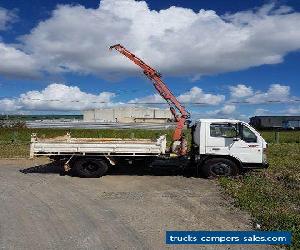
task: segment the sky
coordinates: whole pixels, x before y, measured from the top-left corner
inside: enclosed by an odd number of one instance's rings
[[[300,1],[284,0],[271,1],[255,0],[242,1],[228,0],[167,1],[104,0],[98,1],[86,0],[76,1],[0,0],[0,114],[77,113],[86,109],[123,105],[168,108],[156,92],[149,80],[144,77],[142,71],[125,57],[115,51],[108,51],[109,46],[119,42],[161,73],[164,81],[195,118],[233,118],[245,120],[254,115],[300,115],[300,87],[299,83],[300,41]]]

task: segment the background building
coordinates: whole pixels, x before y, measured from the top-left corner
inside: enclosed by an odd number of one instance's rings
[[[299,129],[300,127],[300,116],[255,116],[250,118],[250,124],[255,127],[260,128],[284,128],[289,129],[287,128],[295,129]]]
[[[103,108],[99,109],[87,110],[83,112],[83,120],[86,122],[106,122],[127,123],[165,123],[173,121],[173,117],[169,109],[146,108],[138,107],[114,107],[112,108]]]

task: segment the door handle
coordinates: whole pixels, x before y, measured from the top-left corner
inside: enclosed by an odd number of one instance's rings
[[[212,148],[212,150],[216,150],[214,151],[220,150],[220,148]]]

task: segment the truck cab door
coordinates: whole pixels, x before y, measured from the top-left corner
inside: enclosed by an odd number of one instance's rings
[[[239,134],[229,149],[230,150],[230,154],[244,163],[262,163],[263,155],[263,143],[260,136],[249,126],[243,123],[239,123]]]
[[[230,155],[230,149],[233,144],[236,137],[238,133],[238,127],[236,123],[227,123],[222,122],[218,123],[209,123],[207,124],[206,135],[206,154],[223,155]]]

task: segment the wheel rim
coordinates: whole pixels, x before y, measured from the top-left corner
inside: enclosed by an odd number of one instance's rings
[[[219,163],[217,163],[211,166],[211,172],[216,176],[225,176],[230,175],[231,169],[231,167],[225,163],[221,162]]]
[[[87,162],[83,164],[83,168],[87,171],[92,172],[94,172],[98,170],[98,168],[97,164],[94,163],[90,161]]]

